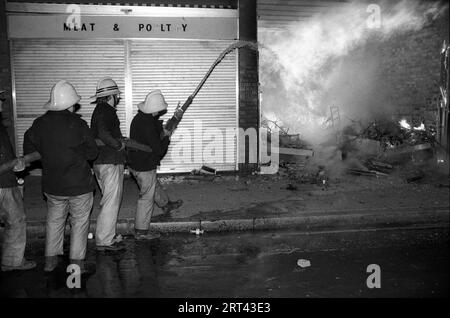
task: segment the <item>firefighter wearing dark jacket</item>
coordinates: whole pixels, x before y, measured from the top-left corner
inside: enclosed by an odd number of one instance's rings
[[[24,255],[26,243],[26,219],[22,196],[18,187],[15,174],[11,170],[0,175],[0,216],[2,220],[6,225],[3,237],[1,265],[2,271],[21,270],[27,270],[36,267],[36,262],[25,260]],[[2,112],[3,95],[4,91],[0,89],[0,165],[16,158],[6,128],[3,123]]]
[[[100,140],[106,145],[99,147],[99,155],[94,164],[94,171],[102,193],[102,198],[100,203],[101,209],[97,219],[96,236],[96,240],[97,250],[104,251],[116,251],[124,248],[116,238],[116,224],[122,199],[123,189],[125,155],[123,137],[120,128],[120,122],[117,115],[117,106],[120,100],[120,92],[116,82],[109,78],[103,78],[98,82],[96,93],[92,98],[96,98],[96,106],[91,119],[91,129],[95,138]]]
[[[84,260],[86,253],[89,224],[89,217],[93,204],[93,192],[95,183],[88,161],[94,160],[99,153],[94,139],[86,122],[78,115],[73,112],[75,107],[81,99],[72,85],[66,81],[60,81],[52,87],[50,100],[44,107],[48,111],[35,120],[29,130],[25,133],[24,144],[24,153],[28,154],[35,151],[40,153],[43,170],[42,175],[42,189],[47,199],[48,212],[46,227],[46,244],[45,251],[46,261],[44,270],[50,272],[54,270],[58,263],[58,256],[63,254],[63,247],[64,231],[67,217],[70,213],[71,232],[70,245],[70,263],[79,265],[83,273],[85,266]]]
[[[129,151],[128,158],[128,164],[131,172],[138,184],[140,191],[135,218],[135,235],[136,239],[140,240],[153,239],[160,235],[149,233],[149,227],[154,208],[154,202],[167,213],[181,206],[182,200],[170,201],[167,195],[158,180],[156,172],[157,167],[167,151],[169,143],[169,136],[161,137],[163,132],[162,120],[158,120],[160,116],[167,112],[167,104],[160,90],[154,90],[147,95],[145,101],[138,105],[138,112],[132,121],[130,131],[130,138],[135,140],[143,144],[149,145],[152,149],[151,153],[140,151]]]

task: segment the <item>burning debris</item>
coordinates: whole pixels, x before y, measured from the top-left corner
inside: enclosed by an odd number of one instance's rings
[[[417,125],[411,124],[404,118],[396,122],[392,120],[376,121],[372,122],[367,128],[362,130],[360,134],[356,133],[357,128],[353,126],[346,127],[343,131],[339,148],[347,154],[341,158],[346,162],[348,155],[357,160],[362,164],[362,168],[355,169],[354,167],[348,168],[347,172],[354,175],[378,177],[386,176],[394,171],[396,167],[400,170],[408,169],[402,176],[408,183],[420,180],[425,176],[421,166],[428,163],[435,153],[435,132],[432,125],[428,126],[423,122]],[[378,148],[376,152],[364,151],[365,149],[357,148],[362,144],[369,144],[374,142],[378,143]]]
[[[432,125],[427,125],[423,122],[414,125],[405,119],[394,120],[385,118],[376,120],[364,126],[361,122],[354,120],[340,131],[336,122],[332,125],[326,125],[323,131],[329,131],[328,140],[318,146],[313,146],[302,140],[300,134],[280,134],[280,147],[304,149],[313,149],[318,155],[317,157],[291,156],[280,156],[280,175],[288,180],[286,189],[295,192],[300,184],[314,184],[325,190],[337,179],[329,177],[345,174],[378,178],[386,177],[398,171],[403,180],[408,183],[418,181],[424,178],[423,165],[428,164],[435,154],[435,131]],[[278,122],[280,131],[284,131],[283,126]]]
[[[399,92],[384,82],[390,78],[391,69],[386,71],[383,65],[386,58],[377,51],[378,47],[390,46],[395,38],[407,36],[412,31],[420,30],[445,13],[448,6],[437,3],[411,2],[400,1],[393,4],[383,2],[383,20],[378,30],[367,28],[366,5],[351,1],[347,6],[314,17],[307,23],[292,24],[285,32],[270,31],[260,32],[262,108],[267,120],[262,122],[280,133],[280,144],[291,149],[314,149],[314,160],[297,156],[280,156],[280,170],[289,177],[292,187],[307,180],[312,183],[317,182],[316,174],[323,165],[328,175],[346,173],[354,175],[383,178],[410,164],[419,166],[435,156],[436,149],[436,124],[427,118],[409,118],[403,108],[408,101],[396,100]],[[334,181],[331,177],[325,183]]]

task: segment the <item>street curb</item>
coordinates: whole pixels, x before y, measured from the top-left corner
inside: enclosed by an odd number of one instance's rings
[[[156,222],[151,224],[150,229],[162,233],[188,233],[192,230],[198,229],[210,232],[251,231],[270,230],[293,229],[305,232],[327,230],[358,229],[386,227],[396,227],[427,224],[449,224],[450,207],[437,207],[426,209],[416,210],[404,208],[395,211],[377,210],[364,210],[320,211],[310,213],[300,216],[281,216],[254,218],[219,220],[209,220],[166,222]],[[29,221],[27,224],[27,234],[32,235],[45,235],[45,221]],[[117,232],[123,234],[129,234],[134,232],[134,219],[130,218],[128,219],[120,219],[117,223]],[[96,220],[90,221],[90,232],[95,233]]]

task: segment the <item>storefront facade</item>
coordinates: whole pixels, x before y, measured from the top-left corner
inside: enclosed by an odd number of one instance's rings
[[[79,113],[88,123],[95,105],[90,98],[95,92],[97,80],[108,75],[115,80],[122,92],[118,112],[123,134],[127,137],[131,122],[137,111],[137,105],[151,89],[161,89],[169,105],[168,114],[163,117],[168,120],[179,102],[183,103],[194,90],[211,65],[223,50],[239,38],[239,10],[235,8],[198,8],[170,6],[144,6],[65,4],[57,4],[7,2],[6,13],[11,73],[11,93],[14,121],[16,152],[21,155],[24,133],[36,117],[44,113],[42,106],[48,100],[52,85],[63,78],[72,83],[82,97]],[[214,71],[195,99],[172,138],[172,142],[168,153],[160,166],[160,171],[169,173],[188,172],[203,165],[208,165],[222,171],[239,169],[239,140],[238,128],[242,126],[240,104],[249,109],[240,90],[248,88],[239,69],[240,52],[234,51],[226,56]],[[255,115],[259,113],[256,105]]]

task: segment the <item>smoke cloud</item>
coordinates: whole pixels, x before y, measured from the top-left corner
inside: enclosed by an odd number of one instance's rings
[[[300,22],[289,25],[287,29],[282,31],[270,30],[260,30],[259,36],[260,48],[260,77],[262,88],[262,114],[272,120],[276,119],[293,133],[299,133],[308,141],[314,144],[324,141],[324,132],[323,126],[330,114],[330,106],[339,106],[342,120],[363,118],[376,110],[383,112],[379,105],[389,105],[377,88],[377,72],[380,61],[372,51],[373,45],[378,45],[398,34],[422,29],[427,22],[437,18],[445,9],[441,4],[433,2],[403,1],[393,4],[390,0],[373,5],[354,2],[339,5],[322,14],[314,16],[307,22]]]

